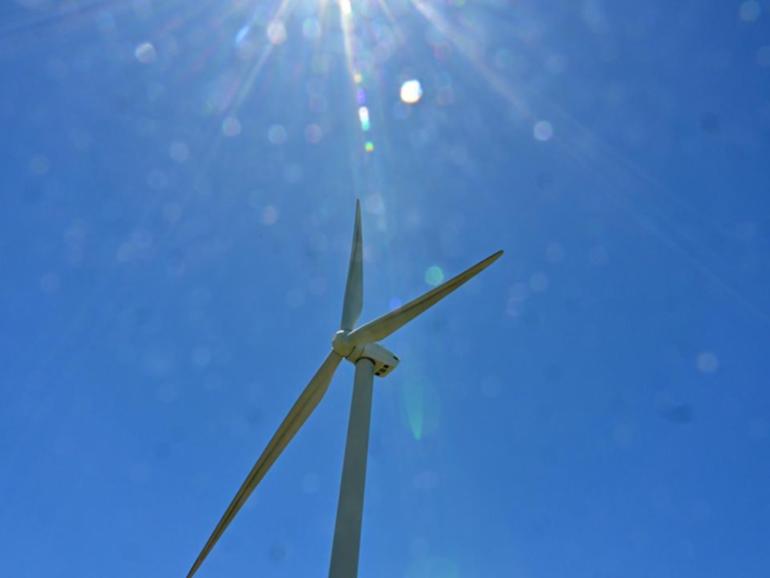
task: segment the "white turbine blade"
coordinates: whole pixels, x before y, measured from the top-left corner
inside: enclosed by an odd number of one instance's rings
[[[352,330],[361,313],[363,305],[363,251],[360,203],[357,199],[356,204],[355,222],[344,301],[341,325],[342,330]]]
[[[256,463],[251,470],[206,543],[186,577],[191,578],[195,573],[260,481],[318,404],[327,390],[332,377],[342,358],[332,350],[315,374],[280,425]]]
[[[349,336],[350,342],[357,345],[380,341],[432,306],[490,265],[502,255],[504,251],[500,250],[470,268],[419,297],[391,312],[352,331]]]

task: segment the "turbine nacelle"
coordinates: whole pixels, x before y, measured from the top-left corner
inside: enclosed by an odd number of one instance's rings
[[[355,344],[350,337],[351,333],[346,330],[340,330],[335,335],[332,341],[332,347],[335,352],[355,365],[361,359],[369,359],[374,365],[374,375],[384,377],[395,369],[399,362],[399,358],[380,344],[376,343]]]

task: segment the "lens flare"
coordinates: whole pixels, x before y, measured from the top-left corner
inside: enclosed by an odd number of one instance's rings
[[[427,284],[432,286],[436,286],[443,282],[445,277],[443,270],[437,265],[433,265],[426,270],[425,275],[425,280]]]
[[[403,102],[407,104],[416,104],[421,100],[423,92],[420,80],[412,79],[404,82],[401,86],[400,93],[400,97]]]
[[[359,118],[362,130],[367,133],[370,129],[370,122],[369,111],[366,106],[361,106],[358,111]]]
[[[423,387],[418,383],[413,383],[404,388],[404,406],[409,427],[414,439],[420,441],[423,436],[423,418],[424,414],[423,407]]]

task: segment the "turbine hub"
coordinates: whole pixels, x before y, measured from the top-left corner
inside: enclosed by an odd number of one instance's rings
[[[399,358],[394,354],[378,343],[368,343],[360,345],[356,345],[352,343],[349,336],[350,331],[340,330],[335,335],[332,342],[333,350],[338,354],[354,364],[361,359],[365,358],[371,360],[374,365],[374,374],[379,377],[383,377],[391,372],[399,364]]]
[[[332,342],[332,347],[334,351],[342,357],[346,358],[353,353],[355,346],[351,341],[349,337],[350,332],[346,330],[340,330],[336,332]]]

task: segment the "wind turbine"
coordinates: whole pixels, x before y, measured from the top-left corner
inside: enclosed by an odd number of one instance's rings
[[[234,497],[189,571],[187,578],[192,577],[267,472],[322,399],[340,362],[345,358],[355,365],[354,389],[350,413],[329,575],[330,578],[356,578],[357,574],[372,398],[373,376],[385,377],[398,365],[400,359],[377,342],[385,338],[422,313],[486,268],[502,255],[504,251],[498,251],[465,271],[406,304],[364,325],[354,328],[363,308],[363,251],[360,204],[357,200],[354,231],[340,329],[333,338],[331,351],[290,410]]]

